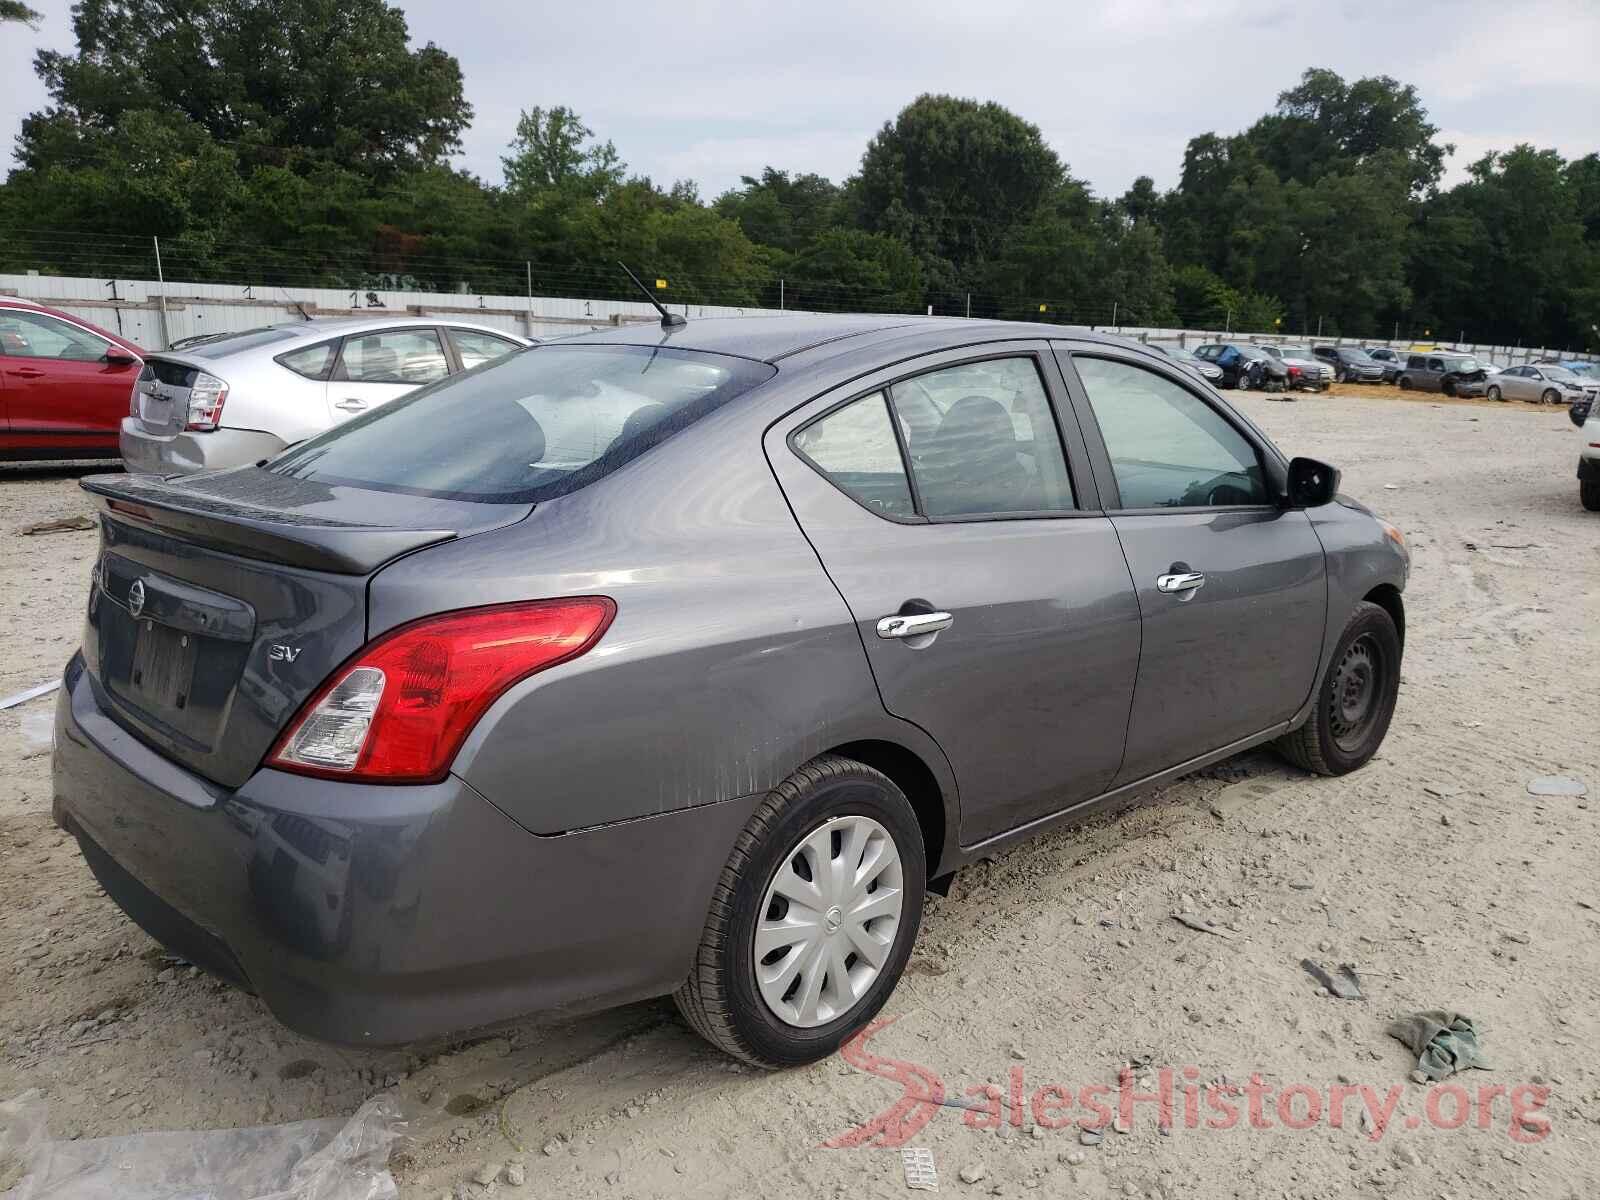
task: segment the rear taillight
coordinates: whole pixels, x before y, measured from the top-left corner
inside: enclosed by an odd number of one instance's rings
[[[468,732],[491,704],[513,684],[539,671],[581,655],[600,639],[616,613],[615,603],[606,597],[580,597],[468,609],[411,622],[376,639],[335,672],[302,708],[268,756],[266,765],[285,770],[344,779],[398,783],[436,782],[444,777]]]
[[[217,428],[228,392],[227,384],[220,379],[202,371],[197,376],[190,390],[188,405],[188,414],[185,429],[192,431],[210,431]]]

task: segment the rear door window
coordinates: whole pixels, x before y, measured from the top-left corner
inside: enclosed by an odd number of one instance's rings
[[[344,341],[337,377],[353,382],[417,386],[442,379],[448,372],[447,361],[436,329],[415,329],[387,330],[349,336]]]
[[[914,505],[906,472],[884,393],[878,392],[833,410],[794,434],[794,446],[808,462],[835,486],[868,509],[893,517],[908,518],[914,516]]]
[[[299,478],[436,497],[486,502],[535,503],[572,492],[606,475],[777,373],[769,364],[715,354],[655,347],[589,345],[537,347],[508,359],[493,371],[457,375],[373,410],[276,458],[267,469]]]
[[[922,512],[932,519],[1068,511],[1075,507],[1067,466],[1046,392],[1032,357],[1010,357],[948,367],[897,382],[891,387],[892,406],[900,423]]]

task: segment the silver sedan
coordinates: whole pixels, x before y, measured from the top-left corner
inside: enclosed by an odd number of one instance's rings
[[[416,317],[309,319],[199,341],[148,356],[130,399],[129,416],[122,421],[118,446],[127,469],[169,475],[235,466],[258,461],[422,386],[533,344],[530,340],[483,324]]]
[[[1495,400],[1520,400],[1539,403],[1571,403],[1587,396],[1592,400],[1596,391],[1600,391],[1600,383],[1583,379],[1575,373],[1560,366],[1542,364],[1510,367],[1492,376],[1487,392],[1488,398]]]

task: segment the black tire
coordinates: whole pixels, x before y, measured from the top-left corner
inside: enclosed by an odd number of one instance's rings
[[[1446,378],[1441,381],[1440,388],[1441,393],[1452,398],[1456,393],[1456,387],[1455,383],[1452,379]]]
[[[1503,396],[1501,390],[1498,386],[1491,385],[1487,390],[1487,398],[1492,401],[1499,402],[1503,400]]]
[[[1405,375],[1398,376],[1398,385],[1401,390],[1411,390],[1412,386],[1411,380]]]
[[[1600,480],[1580,480],[1580,497],[1583,507],[1587,510],[1593,512],[1600,511]]]
[[[1561,398],[1559,393],[1554,389],[1546,389],[1541,396],[1541,403],[1550,404],[1559,404]]]
[[[825,755],[809,762],[768,794],[740,834],[719,879],[693,967],[673,998],[688,1024],[707,1041],[740,1060],[768,1070],[801,1065],[830,1056],[873,1018],[891,994],[913,949],[925,898],[927,859],[920,827],[910,803],[893,781],[875,769],[844,757]],[[888,831],[900,856],[904,897],[894,942],[877,977],[855,1004],[832,1022],[808,1029],[786,1024],[775,1015],[759,993],[755,983],[754,940],[762,902],[774,874],[804,837],[828,819],[853,815],[870,816]]]
[[[1353,771],[1366,764],[1381,746],[1394,713],[1399,686],[1402,651],[1398,630],[1388,612],[1378,605],[1363,601],[1356,606],[1319,684],[1312,713],[1301,727],[1279,738],[1275,746],[1291,763],[1318,774],[1336,776]],[[1352,722],[1349,692],[1357,673],[1364,670],[1372,673],[1370,707],[1360,706],[1360,719]]]
[[[1350,372],[1347,368],[1341,368],[1338,374],[1337,381],[1342,384],[1348,384],[1354,382]]]

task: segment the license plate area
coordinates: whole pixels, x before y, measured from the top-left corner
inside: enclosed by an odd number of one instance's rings
[[[145,619],[137,624],[136,641],[129,681],[136,702],[152,711],[164,713],[182,713],[190,701],[199,637]]]

